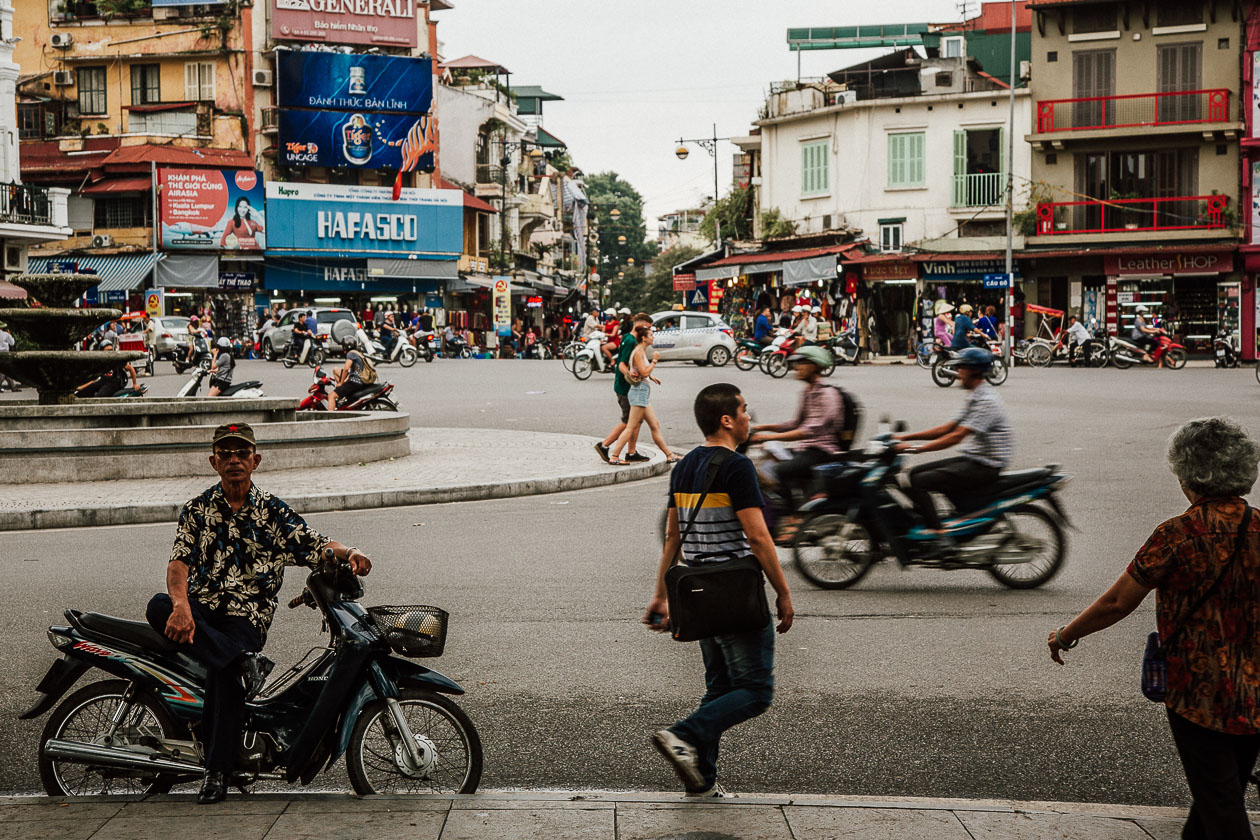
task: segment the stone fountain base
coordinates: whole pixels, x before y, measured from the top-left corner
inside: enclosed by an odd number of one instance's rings
[[[356,464],[405,457],[411,452],[408,439],[409,414],[386,412],[295,412],[296,400],[277,398],[243,399],[192,399],[80,400],[71,405],[42,406],[30,401],[0,403],[0,480],[14,484],[84,481],[201,475],[214,476],[208,462],[214,427],[227,422],[246,422],[253,426],[264,458],[260,470]]]

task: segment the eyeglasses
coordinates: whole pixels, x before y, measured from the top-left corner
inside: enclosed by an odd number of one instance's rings
[[[213,450],[215,455],[220,460],[228,461],[234,459],[238,459],[242,461],[247,461],[256,451],[252,448],[228,449],[217,448]]]

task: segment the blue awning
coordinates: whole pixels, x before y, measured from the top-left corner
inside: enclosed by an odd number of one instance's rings
[[[95,274],[101,279],[97,287],[97,292],[124,291],[138,288],[149,275],[160,256],[152,253],[134,255],[92,256],[34,257],[28,258],[28,272],[33,274],[56,273],[72,273]]]

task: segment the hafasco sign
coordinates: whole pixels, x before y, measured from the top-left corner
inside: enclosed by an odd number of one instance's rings
[[[280,49],[276,55],[276,93],[279,107],[367,113],[393,113],[428,114],[433,108],[433,61],[427,58],[365,54],[350,54]]]
[[[1225,273],[1233,270],[1234,264],[1232,252],[1214,252],[1199,254],[1159,254],[1155,253],[1128,255],[1112,255],[1105,258],[1104,269],[1107,274],[1116,276]]]
[[[278,40],[312,41],[337,44],[360,44],[416,47],[418,32],[415,0],[274,0],[272,15],[273,37]]]
[[[268,205],[268,253],[342,254],[348,256],[408,256],[414,254],[421,258],[454,259],[461,253],[463,241],[463,193],[458,190],[404,189],[398,201],[392,201],[392,191],[386,187],[270,182],[265,186]]]

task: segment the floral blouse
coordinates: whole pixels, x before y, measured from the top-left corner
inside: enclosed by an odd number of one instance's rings
[[[274,615],[285,565],[317,566],[328,539],[307,525],[285,502],[252,485],[247,502],[234,514],[219,483],[182,507],[170,561],[184,562],[189,568],[188,596],[213,610],[224,608],[227,614],[249,618],[263,640]]]
[[[1200,726],[1229,734],[1260,734],[1260,515],[1253,515],[1236,565],[1227,571],[1215,593],[1191,616],[1189,612],[1231,562],[1246,503],[1240,497],[1201,499],[1184,513],[1159,525],[1128,567],[1129,574],[1142,586],[1157,589],[1157,625],[1162,639],[1169,639],[1181,624],[1186,627],[1166,650],[1168,681],[1165,703],[1170,710]]]

